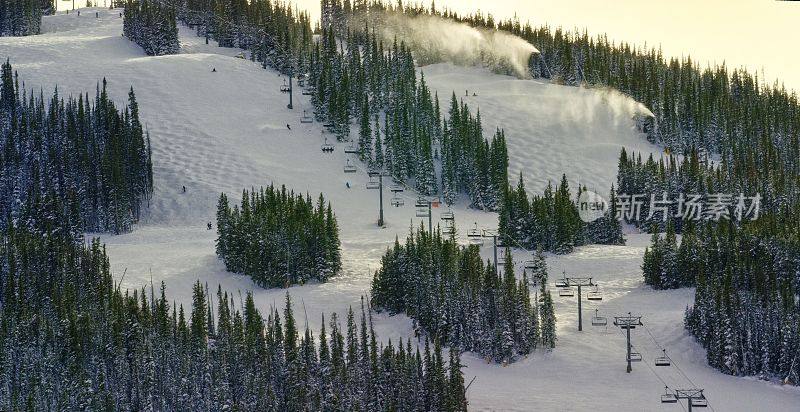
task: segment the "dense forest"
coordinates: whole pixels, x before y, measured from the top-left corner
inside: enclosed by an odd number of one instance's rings
[[[118,110],[107,94],[105,80],[99,85],[92,100],[88,94],[64,100],[55,89],[50,100],[27,91],[13,72],[8,61],[2,67],[0,91],[0,172],[0,228],[13,221],[32,227],[45,220],[52,220],[57,213],[66,222],[55,222],[74,235],[88,230],[118,233],[128,231],[138,220],[142,206],[152,195],[152,167],[149,140],[139,120],[139,110],[133,89],[129,92],[128,105]]]
[[[454,239],[443,238],[440,232],[429,233],[421,229],[410,234],[403,246],[397,241],[383,256],[380,269],[375,273],[371,288],[372,303],[376,310],[385,310],[391,313],[404,313],[412,319],[419,332],[453,348],[477,353],[494,362],[509,363],[529,354],[540,346],[551,350],[556,344],[555,316],[551,296],[544,286],[547,282],[546,266],[541,254],[537,255],[539,272],[530,274],[542,284],[541,296],[535,295],[532,302],[528,274],[523,272],[519,280],[515,274],[510,251],[506,249],[505,268],[496,272],[494,264],[483,262],[477,246],[460,247]]]
[[[157,55],[177,54],[180,49],[175,12],[174,8],[159,0],[128,0],[124,6],[124,12],[123,33],[127,38],[141,46],[147,55]]]
[[[358,325],[351,308],[344,327],[334,313],[316,337],[309,329],[299,330],[288,294],[283,312],[271,308],[268,314],[260,314],[250,293],[242,302],[218,288],[214,298],[207,288],[196,282],[190,310],[169,302],[164,285],[126,292],[115,284],[103,246],[96,240],[87,245],[57,232],[42,234],[9,225],[0,235],[0,410],[271,410],[432,410],[457,411],[466,409],[464,382],[457,353],[443,354],[440,345],[425,343],[423,353],[409,341],[381,344],[363,307]]]
[[[504,132],[497,129],[491,138],[485,139],[479,110],[474,115],[465,103],[459,101],[453,92],[446,117],[442,112],[438,94],[430,91],[422,74],[418,75],[415,68],[414,51],[401,41],[387,46],[369,25],[354,31],[342,30],[338,20],[324,18],[330,11],[323,2],[322,41],[316,44],[311,60],[310,78],[313,89],[312,101],[315,105],[317,118],[325,121],[339,140],[348,140],[350,118],[359,119],[359,148],[362,157],[373,169],[383,169],[397,179],[408,181],[423,195],[440,194],[444,203],[453,204],[463,193],[469,197],[471,207],[488,210],[497,210],[506,184],[508,159]],[[374,138],[365,131],[373,117],[375,126]],[[383,130],[379,126],[379,116],[384,120]],[[441,171],[436,177],[437,162]],[[339,44],[347,44],[344,50]]]
[[[652,216],[637,222],[643,227],[650,225],[653,236],[651,245],[645,252],[642,266],[645,282],[659,289],[696,286],[694,306],[687,308],[686,327],[707,350],[708,364],[734,376],[756,375],[766,378],[776,377],[798,385],[800,342],[800,310],[796,298],[800,285],[800,241],[797,209],[784,205],[792,196],[796,183],[769,170],[729,171],[724,164],[714,165],[693,151],[679,159],[673,156],[657,161],[649,157],[644,163],[640,156],[621,152],[618,186],[630,193],[643,193],[645,197],[677,199],[666,204],[643,201],[642,216]],[[699,207],[689,207],[688,198],[698,198]],[[664,236],[658,233],[664,228]]]
[[[3,0],[0,4],[0,36],[23,36],[39,34],[41,30],[41,24],[42,16],[51,14],[55,12],[54,0]]]
[[[312,86],[312,102],[315,106],[315,114],[339,140],[349,140],[351,118],[358,119],[359,130],[357,146],[361,158],[374,170],[384,170],[396,179],[409,182],[422,195],[442,195],[444,203],[453,204],[461,193],[468,195],[471,207],[495,211],[507,179],[507,152],[503,130],[497,130],[491,139],[484,139],[480,113],[472,114],[468,106],[452,94],[447,119],[441,112],[438,94],[431,94],[422,73],[418,79],[411,51],[401,43],[384,48],[384,44],[367,31],[350,36],[346,41],[347,47],[345,52],[338,48],[334,30],[322,29],[323,40],[316,44],[310,62],[309,82]],[[436,176],[436,162],[441,166],[440,176]],[[384,121],[381,129],[380,116]]]
[[[514,244],[531,250],[540,249],[560,254],[569,253],[577,246],[593,243],[600,244],[624,244],[624,239],[620,223],[616,216],[616,194],[612,186],[607,209],[602,217],[587,223],[580,218],[578,208],[581,192],[586,191],[586,187],[579,187],[575,200],[572,199],[568,182],[565,174],[555,190],[550,182],[542,194],[529,197],[521,174],[516,187],[508,186],[504,193],[499,214],[498,230],[502,236],[512,239]]]
[[[185,24],[195,29],[198,35],[216,40],[221,47],[238,47],[250,51],[251,60],[262,62],[264,67],[270,67],[286,74],[304,72],[307,68],[307,59],[312,45],[313,35],[309,16],[306,12],[294,9],[289,2],[270,0],[245,1],[241,0],[168,0],[176,9],[178,18]]]
[[[315,205],[311,198],[289,191],[285,187],[277,188],[271,185],[265,189],[248,191],[244,189],[240,206],[230,206],[226,195],[222,194],[218,201],[217,220],[218,236],[216,246],[217,254],[224,262],[228,271],[248,275],[261,287],[285,287],[314,280],[322,282],[338,274],[341,268],[340,244],[338,223],[330,205],[321,194]]]

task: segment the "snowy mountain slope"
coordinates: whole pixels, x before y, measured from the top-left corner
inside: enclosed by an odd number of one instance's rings
[[[538,81],[517,79],[513,77],[489,75],[481,68],[457,68],[449,64],[437,64],[420,68],[429,86],[438,92],[444,110],[448,109],[452,93],[472,107],[480,108],[484,130],[491,133],[498,126],[506,131],[509,156],[509,174],[515,183],[518,175],[522,171],[528,190],[540,193],[550,180],[557,184],[564,172],[575,189],[578,182],[605,196],[616,179],[617,162],[621,147],[645,154],[653,152],[658,158],[660,149],[650,144],[637,132],[631,119],[637,114],[650,112],[640,104],[613,90],[566,87]]]
[[[252,290],[260,308],[283,304],[285,289],[258,289],[248,278],[227,273],[214,254],[215,231],[206,231],[205,222],[213,221],[217,198],[222,190],[236,199],[243,188],[277,183],[314,195],[322,191],[332,202],[341,227],[344,273],[330,282],[289,288],[295,302],[305,308],[311,327],[318,328],[321,313],[343,312],[369,290],[370,269],[376,269],[382,252],[398,236],[403,239],[410,225],[422,221],[414,217],[413,194],[407,192],[405,208],[386,207],[387,229],[377,229],[377,192],[365,190],[366,173],[345,176],[342,171],[346,156],[340,143],[331,156],[318,150],[324,135],[319,124],[299,124],[303,108],[310,109],[305,95],[295,94],[295,110],[286,110],[287,96],[278,92],[284,78],[249,61],[232,58],[239,50],[207,46],[187,28],[181,28],[182,55],[149,57],[123,37],[118,11],[100,10],[99,20],[92,9],[75,14],[46,17],[44,35],[22,38],[0,38],[0,57],[8,56],[30,89],[50,92],[57,83],[60,93],[94,92],[93,87],[104,76],[108,78],[110,96],[122,103],[132,84],[152,138],[155,181],[153,204],[132,234],[105,237],[114,271],[125,287],[142,287],[153,282],[166,281],[169,297],[188,306],[191,286],[198,279],[215,289],[217,284],[232,292]],[[529,189],[539,192],[548,179],[557,180],[563,172],[603,194],[614,180],[619,146],[655,151],[634,131],[630,117],[637,104],[621,97],[597,91],[557,86],[493,75],[483,70],[436,65],[423,68],[429,85],[438,90],[445,108],[452,90],[471,90],[465,101],[480,108],[487,134],[497,125],[506,128],[512,175],[522,171]],[[612,328],[599,330],[588,325],[594,305],[585,304],[583,333],[575,332],[576,300],[554,296],[559,324],[559,346],[551,353],[541,352],[504,368],[465,353],[465,380],[478,376],[467,393],[473,410],[678,410],[675,405],[661,407],[658,396],[665,382],[674,388],[692,384],[674,367],[652,372],[644,362],[635,365],[633,374],[624,373],[624,336]],[[565,272],[596,277],[606,298],[598,307],[603,315],[642,314],[647,327],[633,331],[633,342],[649,361],[660,352],[648,331],[664,346],[693,383],[704,388],[714,410],[796,410],[800,402],[800,390],[724,375],[705,366],[704,353],[682,329],[683,310],[693,297],[690,289],[657,293],[642,285],[639,265],[648,236],[631,235],[628,246],[588,246],[567,256],[548,256],[551,280]],[[382,338],[396,340],[413,336],[407,317],[376,316],[376,329]],[[495,227],[496,215],[468,210],[461,204],[454,209],[462,234],[476,221],[482,226]]]

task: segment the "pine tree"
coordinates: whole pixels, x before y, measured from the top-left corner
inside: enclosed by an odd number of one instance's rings
[[[539,314],[540,316],[541,334],[542,346],[547,349],[553,349],[556,344],[556,319],[551,295],[549,290],[545,290],[545,284],[542,283]]]
[[[369,103],[366,93],[364,95],[360,113],[359,146],[359,159],[363,162],[368,162],[372,160],[372,153],[373,149],[372,138],[372,132],[370,128],[370,110]]]

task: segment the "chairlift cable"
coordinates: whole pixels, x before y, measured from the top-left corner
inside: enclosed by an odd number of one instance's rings
[[[660,376],[647,361],[642,354],[642,362],[645,363],[648,368],[664,386],[668,388],[670,387],[665,380],[665,379]],[[686,407],[680,402],[676,402],[681,406],[684,411],[686,411]],[[625,335],[620,328],[616,328],[624,337]],[[631,344],[631,348],[633,349],[635,345]],[[713,407],[712,410],[713,412]]]
[[[676,367],[675,368],[683,377],[687,381],[694,387],[698,387],[685,373],[678,365],[674,359],[670,358],[672,366]],[[659,345],[654,336],[646,325],[642,325],[647,333],[660,349],[664,350],[664,348]],[[709,402],[708,406],[712,412],[715,411],[713,407]]]

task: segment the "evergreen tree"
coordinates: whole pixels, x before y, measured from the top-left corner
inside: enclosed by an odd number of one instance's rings
[[[492,264],[484,264],[476,246],[459,247],[453,239],[444,237],[438,231],[432,233],[421,230],[410,234],[404,246],[397,241],[382,258],[382,267],[374,275],[371,291],[372,302],[376,309],[396,313],[404,312],[413,320],[419,331],[439,344],[449,345],[451,351],[473,351],[497,362],[511,362],[530,353],[537,347],[540,334],[539,310],[530,301],[527,274],[519,282],[511,268],[501,275],[496,273]],[[511,263],[510,251],[506,251],[506,260]],[[556,319],[550,318],[552,328]]]
[[[141,46],[147,55],[165,55],[178,53],[180,48],[174,7],[166,3],[153,0],[127,0],[124,11],[123,33],[127,38]]]
[[[284,187],[278,189],[272,186],[265,189],[243,191],[241,206],[230,209],[226,194],[221,194],[217,212],[217,253],[229,271],[248,275],[258,284],[264,287],[284,287],[313,280],[324,281],[338,274],[341,269],[340,245],[337,222],[330,205],[321,194],[315,205],[309,196],[296,195]]]

